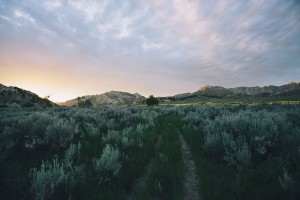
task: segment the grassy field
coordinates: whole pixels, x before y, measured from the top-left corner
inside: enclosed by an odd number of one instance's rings
[[[155,154],[150,170],[149,174],[147,174],[145,185],[139,188],[136,192],[136,199],[172,199],[177,200],[183,199],[183,191],[184,165],[181,153],[181,147],[179,141],[178,135],[178,131],[181,125],[181,122],[179,118],[175,116],[162,116],[158,118],[159,127],[162,137],[161,143]]]
[[[206,106],[187,106],[131,107],[109,107],[93,109],[79,108],[19,109],[0,109],[0,194],[3,199],[163,199],[184,199],[185,194],[183,183],[187,167],[181,154],[182,145],[179,140],[179,132],[183,135],[189,147],[197,169],[199,183],[198,190],[204,199],[299,199],[300,177],[300,106],[287,104],[264,104],[255,105],[243,104],[231,105],[227,104]]]
[[[180,99],[166,102],[162,102],[162,105],[210,105],[208,106],[217,105],[237,105],[246,104],[250,105],[261,104],[300,104],[300,99],[299,95],[293,95],[295,96],[281,97],[254,97],[250,96],[230,97],[218,98],[202,96],[193,97]]]

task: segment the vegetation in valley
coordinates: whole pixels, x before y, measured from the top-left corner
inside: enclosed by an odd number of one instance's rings
[[[0,190],[1,196],[5,199],[103,199],[120,199],[130,188],[134,180],[139,173],[143,165],[153,153],[153,148],[158,132],[154,123],[157,113],[150,110],[138,108],[106,108],[96,110],[77,108],[57,108],[45,110],[1,109],[1,119],[0,123],[1,139]]]
[[[185,169],[181,153],[181,148],[178,135],[178,128],[180,128],[181,123],[180,118],[172,116],[162,116],[158,118],[158,124],[160,132],[162,136],[162,140],[160,145],[158,149],[155,153],[154,159],[150,169],[150,172],[146,178],[146,182],[144,187],[140,187],[138,191],[136,191],[136,199],[171,199],[169,200],[183,199],[183,182]]]
[[[160,99],[162,105],[242,105],[247,104],[251,105],[254,104],[300,104],[300,99],[299,94],[295,94],[297,95],[283,96],[270,96],[266,97],[248,96],[243,96],[221,97],[210,97],[198,95],[188,97],[184,98],[176,99],[173,97],[168,97],[170,98],[165,97]]]
[[[3,199],[123,199],[133,192],[135,199],[184,199],[183,184],[186,170],[180,150],[179,132],[182,134],[190,147],[197,169],[199,181],[199,190],[204,199],[299,199],[300,175],[300,105],[262,104],[252,105],[242,104],[240,105],[191,106],[168,106],[144,107],[140,106],[89,108],[64,108],[60,107],[43,109],[33,108],[0,109],[0,194]],[[145,184],[137,188],[135,180],[145,175]],[[143,174],[143,170],[150,165],[148,174]],[[163,138],[157,147],[159,137]]]
[[[298,199],[300,195],[299,191],[296,189],[300,187],[299,167],[300,159],[300,153],[299,149],[300,145],[299,116],[300,106],[261,105],[256,106],[238,106],[192,107],[186,108],[182,118],[187,122],[183,132],[186,139],[192,150],[193,156],[197,166],[200,179],[200,189],[206,199]]]
[[[150,95],[149,98],[146,99],[145,102],[148,106],[152,106],[160,104],[159,103],[159,99],[154,97],[153,95]]]

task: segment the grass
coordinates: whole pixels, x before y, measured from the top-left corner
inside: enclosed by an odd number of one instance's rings
[[[154,160],[151,169],[150,174],[146,178],[146,182],[145,187],[140,187],[136,193],[137,199],[171,199],[178,200],[183,199],[183,181],[185,170],[185,168],[181,153],[181,147],[178,135],[178,129],[181,125],[181,121],[178,117],[170,116],[163,116],[158,118],[159,124],[162,136],[162,142],[158,150],[155,154]]]
[[[278,140],[270,155],[259,159],[253,159],[249,166],[242,168],[229,167],[222,161],[222,157],[218,160],[203,151],[204,135],[201,130],[195,130],[185,127],[181,119],[177,115],[170,116],[160,115],[155,122],[155,127],[148,129],[142,134],[135,132],[130,133],[130,137],[142,139],[143,147],[133,146],[126,148],[119,144],[112,144],[120,150],[122,167],[118,175],[106,184],[98,184],[93,169],[93,159],[100,156],[105,145],[102,140],[102,134],[94,136],[88,133],[82,125],[81,133],[75,137],[72,143],[76,144],[81,143],[80,159],[74,165],[84,165],[85,180],[71,194],[72,199],[124,199],[132,191],[134,182],[142,173],[143,169],[151,162],[149,173],[146,174],[145,185],[141,185],[134,191],[136,199],[173,199],[178,200],[183,199],[183,184],[185,168],[181,153],[181,147],[179,139],[179,131],[181,132],[190,147],[197,169],[199,180],[199,190],[205,200],[230,199],[272,199],[299,199],[300,194],[297,189],[299,185],[299,136],[299,112],[290,105],[269,105],[265,104],[251,108],[253,112],[261,109],[272,110],[279,106],[283,111],[288,108],[296,111],[287,113],[287,119],[296,131],[284,140]],[[51,161],[55,156],[60,161],[64,155],[65,147],[55,152],[51,152],[45,148],[29,149],[24,147],[22,140],[23,136],[16,134],[14,136],[21,139],[13,140],[17,143],[0,165],[0,193],[2,199],[33,199],[30,189],[31,180],[28,174],[30,169],[34,167],[39,168],[42,161]],[[284,192],[280,184],[279,177],[283,177],[283,170],[287,166],[292,179],[293,189]],[[56,194],[58,199],[66,199],[64,188]],[[156,150],[155,146],[159,132],[162,137],[161,145]],[[230,111],[235,112],[243,108],[243,106],[233,106]],[[106,131],[100,132],[106,135]],[[288,163],[284,167],[283,162]]]
[[[141,148],[133,147],[125,150],[120,148],[120,152],[124,153],[126,152],[127,157],[123,158],[122,163],[122,167],[120,172],[117,177],[113,179],[107,184],[98,185],[95,181],[93,173],[93,169],[92,158],[101,155],[101,149],[102,151],[101,142],[101,137],[93,137],[87,136],[82,143],[82,148],[81,157],[85,160],[82,162],[86,163],[85,170],[86,175],[87,173],[87,178],[83,186],[76,193],[75,199],[124,199],[126,195],[132,188],[134,181],[140,174],[144,166],[152,156],[154,152],[154,148],[158,133],[157,126],[144,134],[143,141],[143,146],[141,150]],[[140,137],[136,135],[132,137]]]
[[[267,199],[284,199],[284,195],[280,187],[279,179],[278,179],[281,174],[281,167],[280,160],[274,157],[270,157],[264,161],[251,166],[248,168],[234,169],[229,167],[222,163],[218,163],[203,152],[202,146],[204,137],[201,131],[196,131],[189,128],[183,128],[183,135],[190,147],[197,168],[200,185],[199,189],[206,200],[231,199],[249,200],[254,199],[260,200]]]
[[[197,169],[199,179],[199,190],[203,196],[205,200],[220,199],[235,199],[232,190],[232,186],[227,182],[233,182],[234,180],[233,171],[231,170],[216,164],[205,156],[202,149],[203,135],[193,130],[185,127],[182,131],[184,137],[186,141],[190,147]]]
[[[211,105],[209,106],[218,105],[227,105],[248,104],[296,104],[300,104],[300,99],[299,95],[294,95],[294,96],[272,97],[253,97],[249,96],[231,97],[218,98],[202,96],[193,97],[167,102],[160,103],[162,104],[160,105],[175,105],[179,106],[186,105]]]

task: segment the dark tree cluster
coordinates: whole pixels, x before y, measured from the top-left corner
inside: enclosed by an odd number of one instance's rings
[[[149,98],[146,99],[146,103],[148,106],[152,106],[157,105],[159,104],[159,100],[152,95],[150,95]]]
[[[87,108],[91,108],[92,106],[92,104],[90,100],[89,99],[83,100],[79,99],[78,104],[79,107]]]

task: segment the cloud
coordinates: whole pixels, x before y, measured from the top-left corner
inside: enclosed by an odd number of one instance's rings
[[[87,22],[94,21],[97,17],[101,17],[101,16],[105,10],[106,7],[108,3],[108,1],[103,1],[89,0],[85,1],[81,0],[69,0],[68,2],[69,4],[77,9],[84,14],[85,17]]]
[[[47,1],[43,1],[46,9],[50,11],[53,10],[54,10],[62,6],[62,2],[61,4],[60,0],[45,0]]]
[[[14,14],[15,14],[16,17],[26,18],[24,19],[28,20],[32,22],[35,22],[35,20],[28,14],[24,12],[19,10],[15,10]]]
[[[156,83],[162,85],[153,92],[162,95],[167,95],[196,89],[202,84],[221,85],[230,87],[244,85],[282,84],[289,81],[298,81],[300,64],[300,6],[297,1],[289,0],[285,1],[277,0],[252,0],[248,1],[228,0],[200,1],[184,0],[158,0],[152,1],[140,0],[126,1],[116,0],[112,1],[80,0],[49,0],[41,2],[37,0],[20,1],[16,0],[8,1],[0,0],[0,69],[18,67],[23,64],[13,61],[17,53],[24,60],[40,63],[40,70],[45,71],[58,68],[63,63],[65,69],[77,72],[78,76],[85,73],[87,77],[94,77],[96,73],[99,79],[114,83],[125,82],[119,90],[134,90],[134,86],[129,83],[133,77],[139,76],[144,78],[136,78],[135,87],[144,92],[150,88],[152,78],[156,77]],[[103,88],[103,91],[120,88]],[[23,65],[23,68],[30,68],[30,65]],[[122,79],[117,81],[113,76]],[[171,87],[169,83],[177,85]],[[96,79],[93,83],[98,84]]]

